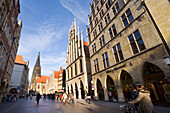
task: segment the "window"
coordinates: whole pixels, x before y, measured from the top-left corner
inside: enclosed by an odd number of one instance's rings
[[[145,45],[144,44],[143,40],[140,34],[139,30],[136,30],[134,33],[128,36],[129,41],[134,54],[138,53],[138,52],[146,49]]]
[[[71,79],[73,76],[73,71],[71,66]]]
[[[101,0],[101,5],[105,4],[104,3],[104,0]]]
[[[110,27],[109,29],[109,33],[111,38],[113,38],[113,34],[114,36],[117,35],[117,31],[116,30],[115,25],[112,25],[111,29]]]
[[[108,24],[107,17],[105,17],[105,21],[106,25]]]
[[[107,52],[103,54],[102,55],[102,56],[104,67],[105,68],[110,66],[108,57]]]
[[[114,6],[113,6],[112,10],[115,16],[117,13],[117,12]]]
[[[97,33],[96,28],[93,32],[93,37],[96,38],[97,37]]]
[[[96,45],[95,42],[92,46],[93,55],[97,50],[96,49]]]
[[[75,75],[77,75],[77,66],[75,62]]]
[[[69,78],[69,69],[67,70],[68,74],[68,80]]]
[[[3,70],[7,59],[7,53],[5,51],[5,57],[4,55],[3,61],[1,67],[2,65],[2,68]]]
[[[1,41],[0,44],[0,52],[1,54],[1,50],[3,46]]]
[[[134,20],[134,19],[130,10],[129,8],[126,12],[127,13],[124,13],[121,17],[125,27],[131,22]]]
[[[97,11],[99,11],[99,7],[97,5]]]
[[[89,43],[91,43],[91,35],[89,33]]]
[[[99,37],[100,45],[102,48],[105,44],[104,34],[100,39]]]
[[[110,16],[108,12],[107,17],[107,18],[110,23]]]
[[[102,22],[98,25],[99,29],[99,33],[100,32],[104,29],[103,28]]]
[[[6,36],[7,40],[8,40],[11,34],[11,31],[9,31],[7,37]]]
[[[82,60],[80,58],[80,73],[84,72],[83,71]]]
[[[4,30],[4,31],[7,36],[8,27],[9,27],[8,23],[7,23]]]
[[[3,57],[5,53],[5,49],[3,49],[0,57],[0,66],[1,66],[3,59]]]
[[[101,19],[102,18],[104,13],[103,10],[101,10],[100,15]]]
[[[98,72],[99,70],[98,58],[94,60],[94,62],[95,72]]]
[[[106,17],[105,16],[105,21],[106,25],[109,24],[107,23],[111,21],[109,13],[108,13]]]
[[[114,57],[115,55],[116,62],[120,62],[119,61],[124,59],[121,48],[120,43],[118,44],[117,45],[113,47]]]
[[[118,13],[120,10],[118,2],[115,4],[117,11]]]
[[[109,8],[109,7],[107,3],[106,6],[105,4],[107,11]]]

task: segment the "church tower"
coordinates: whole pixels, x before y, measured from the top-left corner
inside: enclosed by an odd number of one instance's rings
[[[36,79],[41,77],[41,72],[40,59],[40,52],[39,52],[36,62],[35,66],[34,67],[32,76],[30,89],[34,91],[36,91]]]

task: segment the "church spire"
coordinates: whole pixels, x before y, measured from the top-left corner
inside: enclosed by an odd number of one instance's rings
[[[36,63],[36,66],[40,66],[40,52],[39,52]]]

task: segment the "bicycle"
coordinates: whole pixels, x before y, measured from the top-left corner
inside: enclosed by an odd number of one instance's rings
[[[121,112],[124,113],[139,113],[137,109],[136,111],[135,105],[131,104],[127,103],[129,104],[124,105],[120,105]]]

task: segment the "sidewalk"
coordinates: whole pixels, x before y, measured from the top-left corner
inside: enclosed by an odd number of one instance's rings
[[[97,107],[102,107],[100,106],[105,107],[111,108],[110,109],[114,107],[114,110],[115,108],[120,110],[120,105],[123,105],[127,103],[119,103],[113,102],[99,101],[92,101],[92,105],[90,106]],[[155,106],[154,108],[156,112],[157,113],[170,113],[170,107],[159,106]],[[76,101],[75,99],[76,103],[84,104],[86,105],[88,104],[84,101],[86,100],[80,99],[76,99]]]

